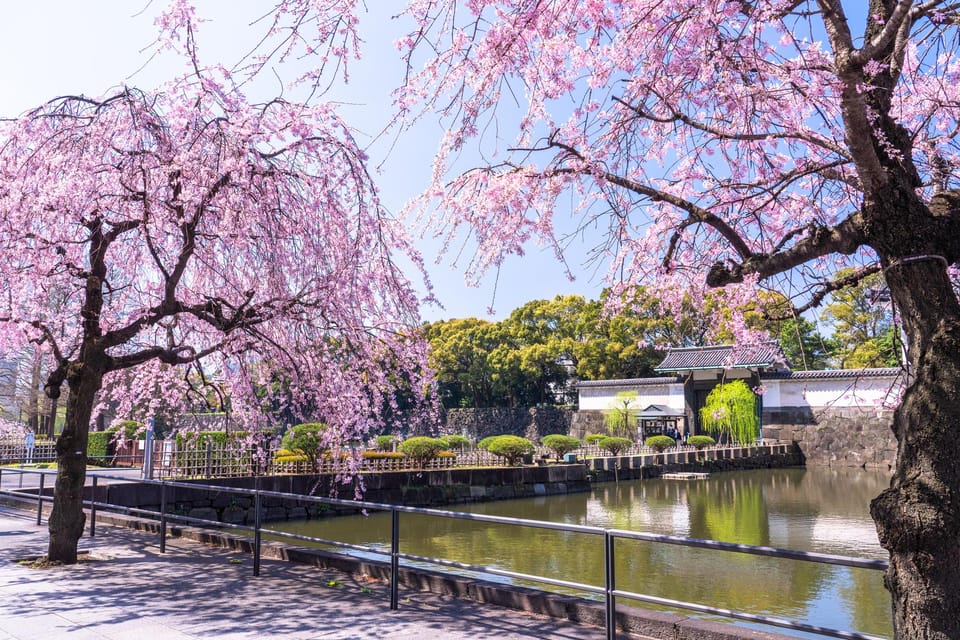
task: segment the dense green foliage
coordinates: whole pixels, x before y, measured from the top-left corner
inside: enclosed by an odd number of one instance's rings
[[[423,467],[432,460],[438,457],[441,451],[445,450],[445,444],[441,439],[424,436],[415,436],[405,440],[399,445],[399,449],[404,455],[413,460],[418,466]]]
[[[893,325],[886,287],[881,274],[877,273],[863,279],[856,285],[833,293],[826,308],[825,319],[833,324],[837,366],[841,368],[886,367],[898,367],[901,361],[898,329]]]
[[[676,447],[676,441],[671,437],[664,435],[655,435],[647,438],[644,442],[644,446],[653,450],[658,453],[670,448]]]
[[[444,445],[444,448],[452,451],[463,450],[469,447],[471,443],[470,439],[460,434],[450,434],[440,438]]]
[[[436,368],[441,399],[445,407],[529,406],[573,401],[571,381],[643,377],[655,375],[654,368],[662,359],[665,347],[686,347],[731,342],[735,335],[724,326],[731,314],[720,292],[709,292],[698,305],[685,300],[680,310],[665,307],[654,290],[638,286],[621,300],[611,301],[606,292],[596,301],[573,295],[531,301],[514,310],[507,319],[497,322],[473,318],[457,319],[427,323],[422,330],[431,347],[431,363]],[[834,322],[837,340],[824,337],[809,319],[794,315],[787,299],[773,294],[760,295],[766,313],[745,310],[747,325],[779,340],[788,361],[794,369],[819,369],[830,365],[847,368],[897,365],[899,350],[887,307],[876,302],[881,287],[869,279],[860,286],[834,293],[825,319]],[[605,304],[616,302],[617,313],[604,312]]]
[[[487,436],[480,440],[477,444],[477,448],[483,450],[488,450],[489,445],[493,442],[494,439],[500,437],[498,434],[493,436]]]
[[[142,436],[146,427],[143,423],[131,420],[125,420],[100,432],[92,432],[88,434],[87,457],[93,459],[99,464],[103,464],[105,459],[115,454],[115,443],[121,436],[124,441],[129,441]]]
[[[102,464],[104,459],[111,455],[111,448],[112,435],[104,430],[99,432],[92,432],[88,434],[87,457],[93,459],[96,464]]]
[[[378,435],[375,440],[377,450],[383,452],[388,452],[393,450],[394,444],[398,442],[399,438],[394,435]]]
[[[607,436],[598,441],[597,446],[605,451],[609,452],[612,456],[617,456],[624,452],[629,450],[633,445],[633,441],[627,438],[612,436]]]
[[[672,322],[652,308],[653,298],[644,294],[639,297],[649,305],[644,310],[630,302],[622,312],[612,315],[603,313],[604,300],[588,301],[580,296],[571,295],[532,301],[513,311],[507,319],[497,322],[469,318],[428,323],[423,330],[431,346],[431,360],[437,371],[442,402],[448,407],[520,406],[574,401],[569,384],[574,377],[581,379],[627,378],[649,376],[662,358],[662,352],[652,346],[640,346],[641,342],[664,345],[672,343],[678,332],[668,329]]]
[[[716,441],[713,437],[705,435],[696,435],[694,436],[690,436],[687,440],[687,444],[698,450],[715,445]]]
[[[560,434],[553,434],[545,436],[541,440],[542,444],[553,452],[558,460],[562,458],[565,454],[580,448],[582,444],[580,440],[574,437]]]
[[[601,439],[602,440],[608,436],[604,434],[598,434],[588,433],[584,438],[584,442],[591,445],[597,445]]]
[[[741,379],[718,385],[708,394],[705,405],[700,411],[701,423],[707,432],[719,435],[726,434],[734,443],[749,444],[755,442],[759,436],[760,425],[757,409],[756,395]]]
[[[532,454],[535,450],[535,446],[528,439],[512,435],[501,435],[493,438],[487,445],[487,451],[499,457],[503,457],[508,465],[517,465],[525,454]]]
[[[323,440],[324,433],[327,429],[327,425],[320,423],[304,423],[293,426],[280,442],[282,447],[294,453],[299,453],[306,456],[311,463],[315,463],[326,446]]]

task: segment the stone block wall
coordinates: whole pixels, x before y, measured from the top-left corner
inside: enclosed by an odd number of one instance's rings
[[[781,408],[772,412],[764,411],[764,421],[763,435],[765,439],[782,440],[797,442],[806,464],[848,467],[859,467],[884,471],[891,470],[896,462],[897,443],[892,430],[892,411],[873,408],[848,407],[811,409],[798,407],[794,408]]]
[[[892,411],[884,409],[879,411],[874,407],[831,407],[821,408],[799,407],[778,407],[774,409],[763,408],[763,437],[765,441],[784,441],[797,443],[805,464],[812,465],[854,467],[886,471],[892,469],[896,459],[897,444],[892,431]],[[582,438],[589,433],[606,433],[602,411],[579,411],[572,417],[569,435]]]

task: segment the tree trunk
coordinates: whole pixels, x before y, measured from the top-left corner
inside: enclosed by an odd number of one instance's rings
[[[957,300],[941,260],[934,256],[919,256],[917,260],[886,263],[887,281],[908,335],[912,380],[894,417],[893,428],[899,444],[896,469],[890,487],[871,503],[871,513],[876,523],[881,544],[890,554],[890,566],[884,581],[892,596],[894,636],[900,640],[960,640],[960,463],[960,313]]]
[[[66,564],[77,563],[78,542],[83,533],[86,518],[83,509],[83,491],[85,482],[86,460],[89,426],[95,400],[102,383],[102,375],[88,366],[77,363],[71,365],[68,380],[70,391],[66,405],[66,418],[64,428],[56,443],[57,459],[58,466],[53,505],[48,524],[49,534],[48,559]]]
[[[31,371],[31,379],[27,402],[28,409],[27,414],[28,423],[31,430],[38,435],[41,434],[40,425],[40,393],[39,393],[41,374],[41,360],[39,347],[35,347],[34,350]]]

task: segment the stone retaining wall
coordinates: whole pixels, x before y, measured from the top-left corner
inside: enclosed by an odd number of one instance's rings
[[[683,472],[694,473],[706,473],[764,468],[775,468],[801,465],[803,460],[798,447],[790,443],[778,443],[741,447],[734,447],[697,451],[679,451],[633,456],[594,458],[586,461],[592,477],[598,481],[624,480],[657,477],[665,473]]]
[[[886,471],[892,469],[896,459],[897,445],[892,429],[892,411],[873,407],[830,407],[813,409],[809,407],[779,407],[772,410],[765,407],[763,411],[763,439],[769,441],[796,442],[803,457],[801,464],[828,466],[853,467]],[[606,429],[601,411],[579,411],[572,417],[569,435],[582,438],[589,433],[604,433]]]
[[[857,467],[886,471],[891,470],[895,464],[897,452],[897,443],[892,430],[892,411],[873,408],[843,407],[814,410],[807,408],[781,408],[776,411],[764,411],[763,438],[796,442],[807,465]]]
[[[411,506],[432,506],[590,491],[590,486],[586,468],[583,464],[561,464],[542,467],[456,469],[414,472],[389,472],[364,475],[364,501]],[[256,516],[252,496],[224,491],[167,486],[162,499],[160,485],[132,483],[109,485],[98,488],[97,500],[128,507],[160,511],[161,499],[165,500],[167,512],[208,520],[252,525]],[[273,476],[258,478],[231,478],[198,481],[197,484],[215,484],[222,487],[252,489],[301,495],[329,496],[333,476]],[[305,519],[358,511],[355,507],[324,505],[265,495],[262,499],[262,521]],[[338,497],[350,500],[355,498],[354,487],[339,486]]]

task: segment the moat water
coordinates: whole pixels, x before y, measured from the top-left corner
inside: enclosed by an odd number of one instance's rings
[[[887,474],[857,470],[791,468],[722,473],[700,480],[647,480],[599,484],[592,492],[455,506],[453,510],[637,531],[870,558],[886,558],[869,515],[869,501],[889,485]],[[757,614],[796,620],[820,626],[884,636],[892,635],[889,597],[882,584],[882,572],[619,539],[615,545],[617,589]],[[401,514],[401,552],[597,585],[604,584],[603,553],[601,536]],[[271,528],[384,549],[389,549],[390,518],[387,513],[298,522],[271,523]],[[773,627],[757,627],[789,634]]]

